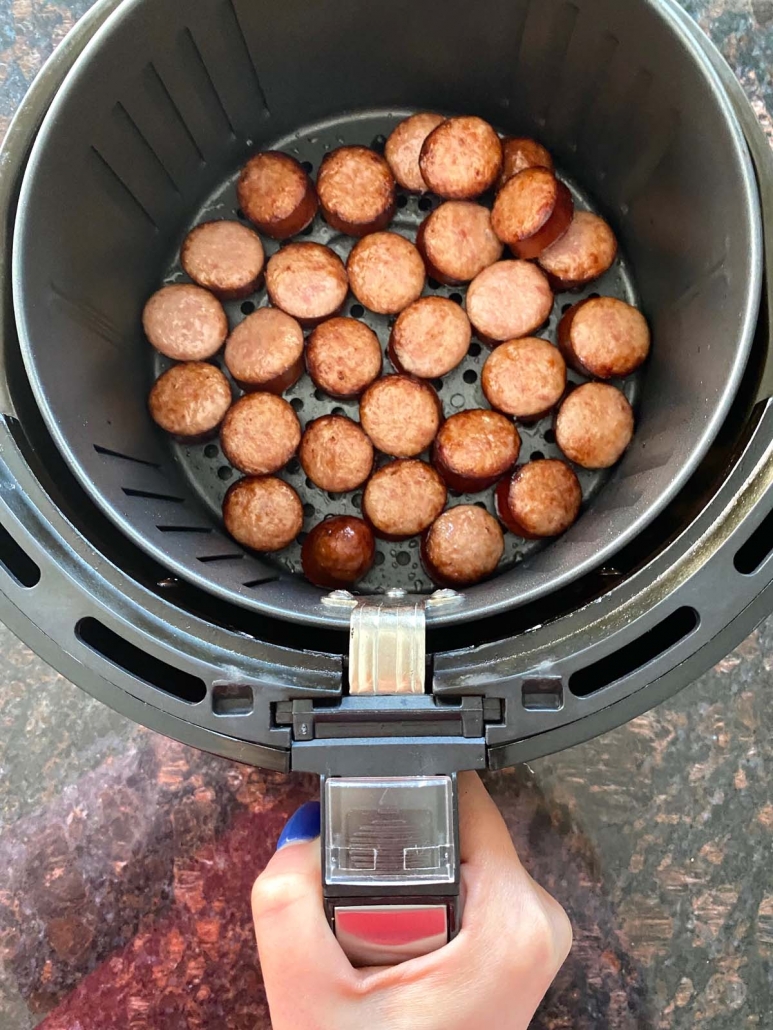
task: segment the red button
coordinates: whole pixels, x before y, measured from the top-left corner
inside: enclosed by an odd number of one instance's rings
[[[359,965],[378,965],[393,964],[430,953],[448,942],[447,910],[445,905],[422,906],[395,906],[343,906],[335,908],[335,931],[340,944],[352,962]]]

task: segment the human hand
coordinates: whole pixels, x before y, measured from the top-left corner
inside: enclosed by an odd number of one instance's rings
[[[253,887],[252,903],[259,954],[274,1030],[477,1030],[488,1026],[501,1030],[524,1030],[569,952],[572,940],[571,925],[562,907],[531,878],[520,863],[503,818],[475,772],[459,775],[459,804],[462,894],[464,901],[461,930],[454,940],[436,952],[392,967],[353,969],[327,922],[322,903],[320,840],[289,840],[275,854]]]

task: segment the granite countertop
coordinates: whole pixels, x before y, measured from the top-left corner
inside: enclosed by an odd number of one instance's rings
[[[165,1030],[169,1028],[268,1030],[269,1024],[249,915],[249,886],[270,855],[284,820],[318,788],[314,778],[266,773],[197,752],[130,723],[78,691],[0,627],[0,1026],[5,1030]],[[486,777],[528,868],[568,909],[575,927],[576,947],[534,1022],[536,1028],[584,1030],[710,1030],[773,1026],[773,769],[768,755],[773,713],[768,696],[773,666],[772,619],[718,666],[672,701],[602,738],[523,768]],[[685,0],[684,5],[721,46],[773,139],[773,0]],[[47,55],[86,9],[90,0],[0,0],[0,133]]]

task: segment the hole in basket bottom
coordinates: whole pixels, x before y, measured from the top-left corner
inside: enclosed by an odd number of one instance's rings
[[[206,687],[202,680],[155,657],[122,637],[93,617],[86,617],[76,625],[76,635],[81,642],[109,662],[150,685],[184,702],[193,704],[201,702],[206,695]]]
[[[36,586],[42,576],[37,564],[33,561],[4,527],[0,525],[0,562],[7,572],[22,586],[29,588]]]
[[[588,696],[634,672],[653,661],[672,648],[696,629],[700,621],[698,612],[687,606],[678,609],[650,630],[612,654],[572,674],[569,680],[569,688],[574,695],[583,697]]]

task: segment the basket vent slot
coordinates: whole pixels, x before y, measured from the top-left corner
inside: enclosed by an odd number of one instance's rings
[[[122,492],[128,497],[165,501],[180,504],[185,503],[185,499],[179,497],[158,492],[147,491],[138,489],[123,487]]]
[[[123,638],[94,617],[86,617],[76,625],[76,634],[79,640],[106,660],[133,676],[173,697],[190,704],[200,703],[206,697],[206,686],[200,678],[175,667],[152,655]]]
[[[569,688],[575,696],[586,697],[642,668],[672,648],[696,629],[700,621],[698,613],[693,608],[685,606],[676,610],[650,630],[612,654],[572,674],[569,680]]]
[[[734,565],[737,571],[743,575],[751,575],[758,569],[773,550],[773,511],[772,509],[744,544],[738,550],[734,558]]]
[[[544,678],[525,680],[522,686],[522,701],[524,709],[528,711],[560,711],[563,707],[563,686],[560,677]]]
[[[41,577],[40,569],[4,527],[0,524],[0,562],[8,574],[22,586],[27,588],[31,588],[37,585]]]
[[[212,704],[214,714],[220,716],[245,716],[252,713],[254,705],[254,697],[252,688],[247,684],[217,683],[213,685]]]
[[[94,450],[101,455],[111,457],[157,469],[161,466],[154,462],[112,450],[94,443]]]

